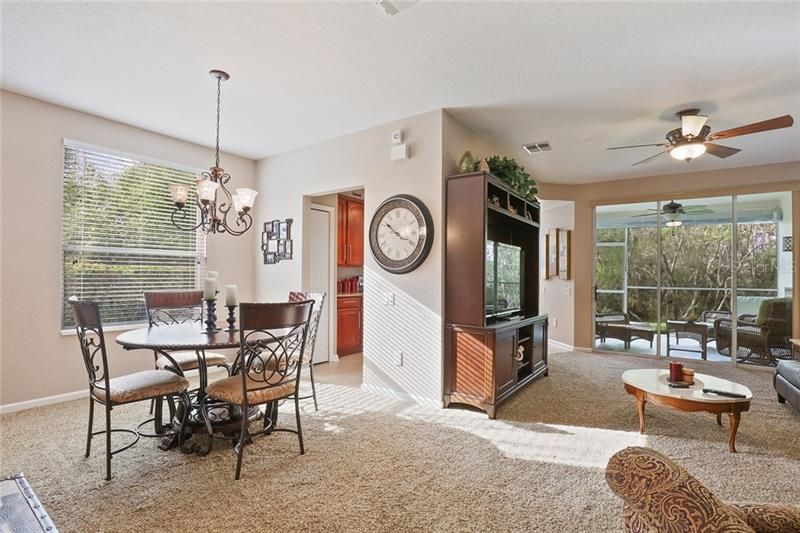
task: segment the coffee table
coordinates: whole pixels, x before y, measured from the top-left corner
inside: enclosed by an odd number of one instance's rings
[[[645,406],[648,401],[656,404],[669,406],[679,410],[691,412],[705,411],[716,415],[717,425],[722,425],[721,414],[728,414],[729,420],[728,447],[730,452],[735,452],[735,439],[742,412],[749,410],[752,393],[747,387],[734,382],[708,375],[696,373],[694,377],[695,384],[685,389],[673,388],[668,385],[669,370],[655,369],[637,369],[625,371],[622,375],[625,390],[636,398],[640,424],[640,433],[645,433]],[[733,398],[703,393],[702,388],[711,388],[745,395],[745,398]]]

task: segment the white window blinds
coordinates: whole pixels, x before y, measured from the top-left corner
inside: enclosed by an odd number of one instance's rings
[[[65,142],[64,151],[63,214],[63,276],[62,329],[75,326],[67,298],[98,301],[104,326],[135,323],[146,320],[142,293],[146,290],[197,288],[204,276],[205,260],[205,235],[201,232],[182,231],[173,226],[170,216],[174,208],[168,188],[171,183],[193,184],[197,174],[191,171],[140,161]],[[193,218],[197,210],[188,209]],[[188,205],[192,206],[195,200],[190,197]]]

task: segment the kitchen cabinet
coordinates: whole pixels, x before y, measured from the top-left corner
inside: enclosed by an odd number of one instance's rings
[[[364,258],[364,206],[363,201],[349,197],[339,196],[337,206],[337,266],[363,266]]]

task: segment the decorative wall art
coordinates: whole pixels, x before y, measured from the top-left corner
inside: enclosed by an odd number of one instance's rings
[[[264,264],[275,264],[283,260],[291,260],[293,253],[293,243],[291,237],[291,226],[294,219],[287,219],[283,220],[274,220],[264,223],[261,248],[264,256]]]
[[[570,260],[571,250],[571,230],[559,229],[558,232],[558,277],[563,280],[567,280],[571,279],[571,264]]]
[[[551,229],[546,237],[546,271],[545,278],[548,279],[557,275],[558,275],[558,229]]]
[[[782,240],[782,251],[785,252],[792,252],[793,248],[793,240],[792,236],[784,236]]]

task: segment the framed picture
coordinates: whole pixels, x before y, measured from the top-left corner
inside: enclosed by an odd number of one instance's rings
[[[793,241],[792,236],[784,236],[782,240],[782,251],[785,252],[792,252],[793,246]]]
[[[571,250],[571,230],[560,229],[558,232],[558,277],[563,280],[569,280],[571,277],[571,264],[570,260]]]
[[[558,229],[551,229],[548,235],[547,242],[547,279],[558,275],[559,268],[558,259],[558,252],[559,248],[558,233]]]
[[[290,227],[290,220],[279,221],[278,227],[277,236],[279,240],[285,240],[289,239]]]

